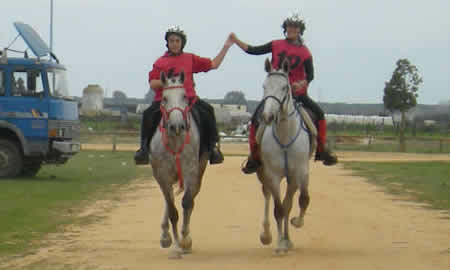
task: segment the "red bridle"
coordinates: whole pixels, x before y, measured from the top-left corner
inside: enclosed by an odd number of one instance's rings
[[[181,166],[180,155],[184,149],[186,145],[190,143],[190,121],[189,114],[197,100],[197,97],[193,97],[195,98],[191,99],[189,105],[183,109],[179,107],[174,107],[168,110],[161,104],[160,106],[160,110],[162,114],[162,120],[159,126],[160,132],[161,130],[162,136],[163,144],[167,151],[174,155],[176,160],[177,174],[180,188],[183,188],[183,184],[184,180],[183,179]],[[183,119],[186,123],[186,132],[185,136],[184,141],[180,148],[177,150],[172,149],[169,145],[167,131],[166,126],[169,119],[170,115],[173,111],[179,111],[182,113]],[[162,90],[171,89],[179,89],[179,86],[170,86],[172,87],[167,87]]]

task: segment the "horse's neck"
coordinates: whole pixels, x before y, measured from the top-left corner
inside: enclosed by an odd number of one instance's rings
[[[298,124],[299,124],[297,112],[295,112],[296,109],[293,102],[293,98],[291,95],[289,101],[287,110],[280,111],[280,116],[279,121],[275,124],[276,133],[281,143],[286,144],[290,142],[290,140],[296,136],[298,129]]]

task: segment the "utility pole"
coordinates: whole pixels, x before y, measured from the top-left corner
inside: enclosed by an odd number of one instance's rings
[[[50,0],[50,52],[53,52],[53,0]]]

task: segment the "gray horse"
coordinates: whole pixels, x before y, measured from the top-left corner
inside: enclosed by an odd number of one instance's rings
[[[207,154],[199,155],[200,140],[199,131],[190,111],[192,105],[186,97],[183,84],[184,80],[184,72],[177,76],[173,77],[169,74],[168,78],[164,73],[160,74],[164,90],[161,104],[162,118],[159,128],[151,142],[152,155],[151,164],[154,175],[159,185],[165,200],[165,210],[162,222],[162,233],[160,241],[161,247],[166,248],[171,247],[172,239],[169,229],[169,218],[171,223],[174,242],[174,246],[170,253],[168,258],[181,258],[183,253],[191,253],[192,241],[190,235],[190,219],[194,205],[194,199],[200,190],[202,178],[207,164],[208,158]],[[173,188],[175,184],[179,184],[180,192],[185,192],[182,199],[183,215],[183,222],[180,241],[178,230],[178,212],[174,202],[174,192]]]
[[[300,109],[295,106],[288,77],[289,69],[289,64],[287,60],[283,62],[281,70],[273,70],[270,60],[266,58],[265,69],[268,74],[264,83],[264,107],[262,113],[262,122],[257,132],[257,140],[260,147],[260,153],[262,164],[258,169],[257,175],[262,185],[262,189],[265,199],[265,205],[263,225],[263,231],[260,236],[261,242],[266,245],[271,243],[272,239],[270,229],[269,216],[270,198],[273,197],[274,205],[274,213],[277,224],[278,234],[278,241],[276,252],[287,252],[293,245],[289,236],[289,217],[292,206],[293,195],[300,189],[299,205],[300,209],[299,216],[291,220],[292,225],[299,228],[303,225],[303,219],[310,200],[308,191],[309,175],[309,161],[314,145],[310,145],[310,136],[304,124]],[[280,194],[280,184],[283,178],[287,178],[287,189],[282,203]]]

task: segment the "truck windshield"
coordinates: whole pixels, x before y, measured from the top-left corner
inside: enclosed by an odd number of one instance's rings
[[[50,87],[50,95],[54,97],[61,98],[70,98],[67,79],[66,72],[65,70],[58,70],[54,69],[56,70],[49,70],[48,73],[48,79]]]

